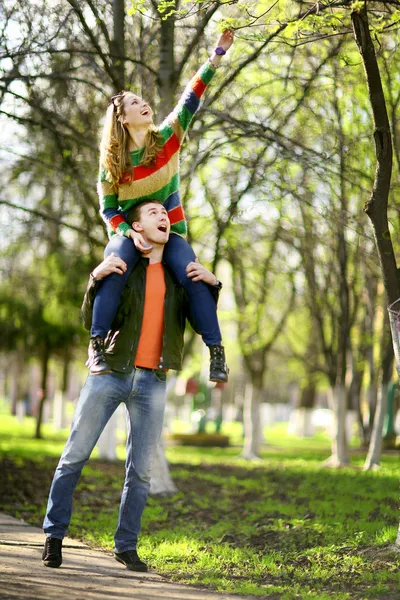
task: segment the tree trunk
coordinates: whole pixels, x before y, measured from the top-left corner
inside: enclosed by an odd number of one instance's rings
[[[395,418],[396,414],[395,410],[396,402],[396,397],[398,389],[398,382],[391,382],[388,389],[387,412],[387,419],[385,420],[384,435],[383,440],[384,448],[395,449],[397,436],[395,428]]]
[[[157,113],[160,121],[164,119],[174,107],[176,87],[177,85],[175,70],[175,60],[174,51],[175,45],[174,41],[175,35],[175,17],[172,15],[166,19],[161,20],[160,25],[160,34],[159,38],[160,52],[160,60],[157,79],[160,102]],[[172,8],[176,6],[176,1]]]
[[[393,347],[390,333],[389,316],[386,312],[382,333],[381,352],[382,362],[381,373],[381,381],[379,387],[378,398],[370,444],[369,449],[364,466],[364,470],[376,469],[380,463],[380,458],[382,446],[383,430],[383,426],[387,411],[387,401],[389,385],[392,378],[393,368]]]
[[[66,396],[68,385],[69,374],[69,370],[71,359],[68,348],[64,356],[61,389],[56,392],[54,397],[53,414],[53,420],[55,428],[59,430],[66,427],[66,421],[65,408]]]
[[[261,442],[261,413],[260,406],[261,390],[249,382],[245,387],[244,402],[244,445],[242,453],[242,457],[248,460],[260,458],[259,457]]]
[[[50,352],[49,348],[45,341],[44,344],[42,353],[41,368],[41,396],[38,408],[35,435],[35,439],[42,439],[41,428],[43,415],[43,411],[44,405],[47,399],[47,383],[48,369],[50,356]]]
[[[362,361],[361,365],[357,365],[353,359],[352,370],[352,377],[347,396],[347,405],[349,410],[355,412],[357,416],[361,446],[366,447],[367,446],[365,438],[366,429],[364,425],[363,415],[361,409],[361,396],[362,382],[364,377],[365,365],[365,361]]]
[[[382,439],[383,425],[386,412],[387,402],[388,385],[383,383],[378,388],[377,406],[370,443],[367,456],[364,465],[363,470],[371,470],[379,467],[382,444]]]
[[[378,390],[377,377],[374,354],[374,347],[376,314],[376,310],[379,301],[378,294],[378,278],[376,274],[367,270],[366,275],[366,304],[365,308],[366,312],[363,325],[365,332],[365,338],[368,340],[365,345],[365,356],[369,371],[369,385],[367,395],[369,414],[368,422],[364,428],[364,446],[368,447],[370,442],[372,429],[375,415]]]
[[[124,59],[125,55],[125,4],[124,0],[113,0],[112,4],[113,6],[113,38],[111,44],[113,69],[115,74],[115,78],[118,84],[118,91],[124,90],[125,84],[125,63]]]
[[[372,109],[375,129],[374,133],[377,163],[373,191],[365,210],[371,220],[382,273],[385,291],[390,305],[396,304],[400,297],[400,282],[398,278],[396,262],[388,224],[387,209],[392,169],[392,146],[390,129],[386,106],[379,69],[369,28],[366,4],[362,10],[352,13],[354,35],[364,64],[368,85],[369,97]],[[398,325],[399,321],[398,316],[392,312],[389,314],[398,376],[400,377],[400,350]],[[400,547],[400,533],[397,537],[396,544]]]
[[[157,447],[152,469],[150,495],[172,495],[178,492],[170,474],[168,462],[165,455],[165,445],[163,436],[162,435]],[[177,379],[177,375],[168,376],[166,388],[166,395],[167,403],[170,394],[174,391]],[[164,417],[164,426],[168,431],[168,418]]]
[[[166,459],[163,439],[161,439],[158,445],[152,468],[151,484],[150,493],[152,496],[159,495],[173,495],[178,491],[170,475],[168,463]]]
[[[371,220],[380,263],[384,286],[389,303],[395,302],[400,296],[400,283],[398,277],[395,257],[388,222],[387,211],[392,169],[392,147],[391,136],[385,100],[379,69],[369,28],[367,11],[365,7],[359,11],[352,13],[353,29],[355,38],[364,64],[374,122],[374,136],[377,161],[374,184],[371,196],[365,207],[365,211]],[[400,363],[398,368],[400,372]]]
[[[306,384],[301,390],[297,404],[291,416],[291,425],[288,431],[290,433],[300,437],[311,437],[314,433],[314,428],[312,424],[312,417],[314,409],[316,394],[316,387],[311,374],[309,374],[309,378]]]
[[[105,426],[98,440],[97,445],[98,453],[101,460],[109,461],[113,461],[117,460],[117,454],[116,450],[117,444],[117,430],[119,407],[118,407],[109,420]]]
[[[368,405],[369,411],[368,421],[365,438],[369,445],[372,435],[372,431],[378,404],[378,396],[379,384],[378,380],[379,376],[379,371],[374,373],[370,381],[367,392]]]
[[[334,416],[332,439],[332,454],[325,462],[325,466],[335,467],[336,468],[348,465],[350,464],[349,455],[347,433],[347,424],[346,420],[347,412],[347,405],[346,390],[344,385],[338,385],[330,390],[332,412]]]

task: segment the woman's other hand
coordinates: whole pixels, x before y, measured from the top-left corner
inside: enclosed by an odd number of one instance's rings
[[[126,234],[126,236],[131,238],[134,242],[135,246],[141,253],[146,254],[150,253],[152,249],[152,246],[148,245],[141,234],[131,229]]]
[[[116,273],[121,275],[126,272],[127,267],[126,263],[119,257],[114,253],[112,253],[106,258],[93,270],[92,275],[96,280],[100,280],[104,278],[112,273]]]

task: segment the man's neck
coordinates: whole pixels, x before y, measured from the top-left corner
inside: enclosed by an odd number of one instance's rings
[[[164,249],[164,245],[160,245],[154,244],[152,250],[149,254],[145,254],[144,256],[149,259],[149,264],[154,264],[162,262],[163,255]]]

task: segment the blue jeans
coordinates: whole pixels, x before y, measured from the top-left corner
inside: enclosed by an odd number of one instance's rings
[[[142,515],[150,487],[151,466],[162,430],[165,404],[165,373],[135,369],[128,375],[115,373],[98,376],[89,375],[81,392],[72,423],[71,431],[53,478],[43,528],[46,535],[63,539],[70,522],[72,511],[72,497],[83,467],[87,461],[103,429],[120,403],[124,402],[126,406],[128,430],[126,453],[126,473],[120,506],[118,523],[114,538],[116,552],[122,552],[136,548]]]
[[[165,247],[163,259],[174,275],[179,284],[183,286],[187,294],[193,319],[197,330],[201,333],[204,343],[209,346],[221,343],[222,339],[217,316],[216,304],[208,285],[203,282],[194,282],[187,276],[186,268],[189,263],[195,260],[195,253],[185,239],[176,234],[172,233],[168,242]],[[105,258],[113,252],[125,261],[128,267],[126,272],[122,275],[114,273],[105,278],[100,284],[94,300],[91,333],[92,337],[99,336],[104,339],[111,328],[112,322],[116,314],[120,297],[124,286],[135,265],[139,259],[140,255],[132,240],[122,236],[114,235],[105,249]]]

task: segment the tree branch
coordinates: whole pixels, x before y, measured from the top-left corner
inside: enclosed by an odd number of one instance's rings
[[[41,211],[36,209],[32,209],[3,200],[0,200],[0,205],[3,205],[13,209],[22,211],[29,214],[36,216],[42,219],[57,223],[62,226],[75,231],[84,235],[86,239],[92,242],[97,246],[102,246],[103,244],[100,240],[91,235],[87,230],[80,227],[69,224],[58,218],[48,215]]]

